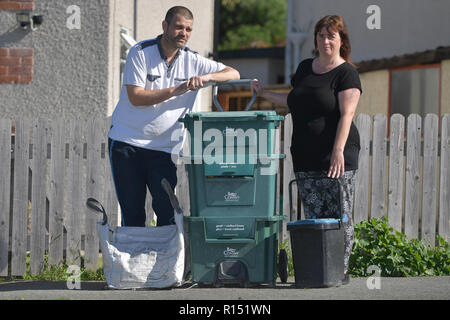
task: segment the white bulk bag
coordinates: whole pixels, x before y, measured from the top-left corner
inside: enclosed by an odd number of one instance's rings
[[[117,227],[111,233],[104,208],[96,199],[89,198],[87,204],[90,208],[103,213],[103,220],[97,222],[97,227],[103,259],[103,268],[108,287],[115,289],[160,288],[176,287],[181,285],[184,272],[185,251],[184,246],[183,215],[181,210],[175,210],[174,214],[176,225],[149,227]]]

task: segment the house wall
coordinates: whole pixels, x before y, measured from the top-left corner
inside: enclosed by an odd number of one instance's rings
[[[240,73],[242,79],[251,79],[256,78],[260,80],[264,85],[270,85],[277,84],[278,77],[284,76],[284,60],[264,58],[257,58],[245,59],[242,58],[238,59],[224,59],[222,62],[238,70]]]
[[[362,113],[371,115],[380,114],[386,114],[388,109],[389,85],[388,78],[389,80],[389,72],[386,70],[380,70],[378,71],[368,72],[360,74],[360,78],[363,92],[360,98],[356,112],[358,114]]]
[[[121,42],[120,31],[121,27],[127,28],[130,32],[132,37],[134,34],[134,0],[111,0],[110,2],[108,40],[109,38],[108,45],[109,58],[108,69],[108,89],[107,93],[108,101],[106,112],[107,115],[111,115],[114,110],[115,106],[119,100],[120,94],[120,87],[121,83],[120,78],[120,50]]]
[[[441,111],[441,115],[446,113],[450,114],[450,60],[443,60],[441,63],[441,106],[440,104]]]
[[[0,83],[0,117],[13,118],[17,116],[23,116],[34,117],[38,116],[77,115],[89,115],[106,113],[107,99],[108,37],[108,24],[109,8],[108,1],[104,0],[95,1],[81,0],[75,2],[80,9],[80,29],[71,29],[66,26],[72,22],[73,12],[65,12],[74,1],[64,0],[34,1],[34,10],[26,10],[34,14],[42,14],[44,19],[42,25],[35,31],[21,29],[16,21],[16,10],[0,10],[0,47],[11,49],[28,48],[33,52],[32,67],[27,72],[31,73],[30,81],[25,83],[18,83],[4,82]]]

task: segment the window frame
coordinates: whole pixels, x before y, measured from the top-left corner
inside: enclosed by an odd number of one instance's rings
[[[387,115],[389,120],[392,115],[391,112],[391,99],[392,89],[391,85],[392,81],[392,72],[398,71],[411,70],[423,69],[434,68],[438,68],[438,83],[439,81],[438,88],[438,116],[440,120],[441,114],[441,100],[442,94],[441,90],[442,84],[442,67],[441,63],[432,63],[434,64],[408,65],[410,66],[397,67],[388,69],[389,73],[388,82],[388,106]],[[389,123],[388,125],[388,131],[389,129]]]

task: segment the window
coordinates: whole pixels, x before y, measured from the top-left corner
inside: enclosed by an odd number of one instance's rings
[[[121,26],[120,31],[120,35],[121,39],[120,40],[120,86],[122,86],[123,78],[123,74],[126,61],[128,53],[130,48],[136,44],[136,42],[131,36],[131,32],[128,28]]]
[[[435,65],[417,66],[396,69],[390,70],[390,99],[389,103],[390,114],[399,113],[407,117],[412,113],[419,114],[423,119],[427,113],[433,113],[440,116],[440,65]]]

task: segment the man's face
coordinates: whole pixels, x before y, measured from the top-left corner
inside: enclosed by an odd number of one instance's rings
[[[191,34],[193,26],[193,20],[186,19],[184,16],[177,14],[172,20],[169,25],[166,21],[163,21],[163,36],[167,42],[176,48],[183,48],[186,44]]]

